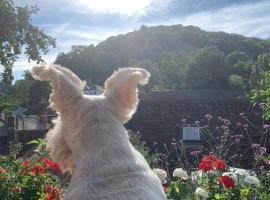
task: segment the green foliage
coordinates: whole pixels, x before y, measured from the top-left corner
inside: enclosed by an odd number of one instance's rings
[[[48,53],[48,48],[52,46],[55,47],[55,40],[49,36],[48,36],[36,26],[31,24],[31,19],[32,15],[35,15],[38,11],[37,7],[30,6],[18,7],[20,6],[15,6],[13,0],[0,0],[0,19],[5,19],[0,21],[0,28],[1,26],[0,35],[0,65],[4,67],[4,70],[2,74],[2,82],[11,85],[13,77],[12,74],[12,65],[16,60],[19,54],[23,53],[28,56],[28,60],[33,60],[38,62],[43,61],[41,57],[41,53],[44,54]]]
[[[6,109],[7,105],[16,105],[16,107],[11,107],[7,109],[11,110],[19,106],[27,106],[35,104],[40,102],[47,101],[48,101],[49,95],[51,92],[51,87],[48,82],[44,81],[43,82],[35,80],[32,77],[28,71],[26,71],[24,75],[25,79],[19,80],[16,81],[14,85],[12,85],[10,93],[2,99],[0,106],[0,110],[2,106]]]
[[[237,75],[231,75],[229,78],[229,87],[232,89],[245,89],[246,86],[244,81],[242,77]]]
[[[186,78],[186,83],[189,85],[190,89],[221,89],[225,87],[226,88],[227,87],[228,73],[228,72],[226,68],[225,58],[224,54],[214,47],[208,47],[200,49],[196,52],[194,57],[190,63],[188,64],[188,68],[187,70],[185,80]]]
[[[251,101],[255,106],[255,104],[264,103],[264,111],[263,118],[269,120],[270,118],[270,53],[266,53],[259,56],[254,66],[255,70],[256,68],[258,70],[254,71],[253,77],[254,87],[251,93]]]
[[[197,198],[194,192],[194,188],[192,187],[192,183],[190,179],[189,180],[185,180],[177,179],[171,182],[170,181],[169,187],[166,188],[165,191],[167,193],[167,197],[168,199],[181,200],[191,200],[200,199],[198,198]]]
[[[150,148],[145,145],[145,144],[141,142],[141,138],[140,133],[136,132],[135,133],[130,131],[129,132],[129,139],[132,144],[135,148],[137,150],[142,154],[149,164],[150,166],[154,165],[157,161],[159,155],[151,154],[150,152]]]
[[[0,111],[3,112],[8,113],[16,109],[19,105],[18,104],[8,103],[9,102],[0,104]]]
[[[129,33],[120,35],[115,37],[111,37],[95,46],[74,46],[70,52],[59,54],[55,63],[68,67],[82,78],[93,84],[103,85],[104,80],[117,68],[121,67],[125,67],[130,65],[144,67],[149,70],[152,74],[150,81],[149,87],[153,89],[228,89],[229,75],[234,74],[248,80],[252,64],[252,59],[256,58],[260,53],[264,53],[270,46],[265,40],[254,38],[249,38],[239,35],[220,32],[206,32],[197,27],[191,26],[173,25],[175,26],[162,26],[152,27],[142,26],[139,30]]]

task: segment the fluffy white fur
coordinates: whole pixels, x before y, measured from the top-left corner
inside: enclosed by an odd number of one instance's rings
[[[52,84],[53,90],[49,100],[51,107],[55,109],[58,113],[54,128],[49,131],[47,135],[48,142],[47,147],[54,159],[59,162],[63,171],[68,171],[72,172],[72,177],[66,194],[64,200],[108,200],[156,200],[165,199],[161,182],[152,171],[146,161],[140,153],[136,151],[129,141],[128,134],[122,123],[129,121],[136,109],[138,103],[137,88],[137,83],[146,84],[150,76],[149,72],[140,68],[122,68],[112,74],[105,83],[105,89],[104,94],[97,96],[89,96],[83,94],[83,89],[85,85],[79,78],[68,69],[58,66],[42,66],[32,68],[33,77],[39,80],[49,80]]]

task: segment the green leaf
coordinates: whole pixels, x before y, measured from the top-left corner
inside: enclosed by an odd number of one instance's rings
[[[41,142],[37,140],[32,140],[26,144],[29,144],[27,145],[36,144],[40,144]]]

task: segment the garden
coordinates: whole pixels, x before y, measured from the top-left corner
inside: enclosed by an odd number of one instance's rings
[[[159,144],[155,142],[151,145],[142,142],[140,133],[129,132],[130,140],[139,152],[145,157],[149,164],[162,182],[164,190],[168,199],[178,200],[183,199],[197,200],[201,199],[208,200],[266,200],[270,198],[270,158],[264,145],[264,141],[262,138],[261,143],[253,143],[251,138],[247,154],[253,158],[251,162],[253,167],[249,169],[240,168],[239,160],[245,159],[240,147],[241,141],[248,137],[248,128],[252,125],[243,112],[239,115],[248,123],[242,124],[234,124],[228,120],[220,117],[214,117],[209,114],[205,115],[204,120],[205,124],[200,125],[201,132],[201,136],[207,140],[212,148],[201,146],[194,150],[187,152],[182,140],[173,137],[171,144]],[[34,199],[57,200],[62,198],[68,184],[68,174],[62,174],[58,164],[51,160],[47,151],[37,149],[31,158],[25,158],[19,157],[19,153],[22,147],[21,144],[11,143],[9,156],[0,156],[0,182],[5,183],[0,185],[0,193],[1,199]],[[258,130],[264,135],[270,130],[270,126],[264,123]],[[42,140],[33,140],[27,145],[35,145],[43,146],[47,143]],[[265,104],[260,104],[263,112]],[[217,132],[221,138],[216,139]],[[214,132],[212,126],[216,127]]]

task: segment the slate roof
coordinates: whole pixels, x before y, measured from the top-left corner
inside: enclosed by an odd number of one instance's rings
[[[248,122],[239,115],[241,113],[245,113],[245,117],[251,121],[255,126],[259,126],[263,123],[260,118],[262,110],[253,107],[249,102],[248,94],[243,91],[231,90],[220,90],[206,91],[208,90],[194,91],[180,90],[178,91],[155,91],[141,94],[138,108],[132,119],[126,124],[126,128],[135,131],[139,131],[143,140],[150,146],[156,141],[160,144],[172,142],[173,138],[181,139],[182,129],[182,119],[186,119],[187,123],[193,123],[197,121],[201,123],[205,122],[205,114],[211,114],[217,118],[220,116],[229,120],[235,124],[239,122],[243,124]],[[253,143],[259,143],[262,136],[256,129],[249,125],[248,131]],[[241,148],[244,150],[250,146],[250,143],[246,138],[241,141]],[[263,139],[270,149],[270,134],[265,134]],[[245,132],[239,130],[239,134],[243,134],[247,136]],[[251,159],[251,157],[245,159],[245,163],[245,164],[249,163],[246,160]]]
[[[140,101],[137,111],[131,120],[126,126],[129,129],[141,132],[143,141],[152,142],[156,141],[161,142],[170,142],[172,138],[180,137],[180,130],[178,126],[181,123],[182,119],[186,119],[188,123],[193,123],[196,121],[200,121],[205,115],[209,113],[215,116],[221,116],[225,118],[233,120],[237,122],[239,121],[239,113],[245,113],[248,115],[260,115],[249,103],[247,94],[243,91],[231,90],[219,90],[209,91],[205,90],[197,91],[180,90],[178,91],[157,91],[141,94]]]

